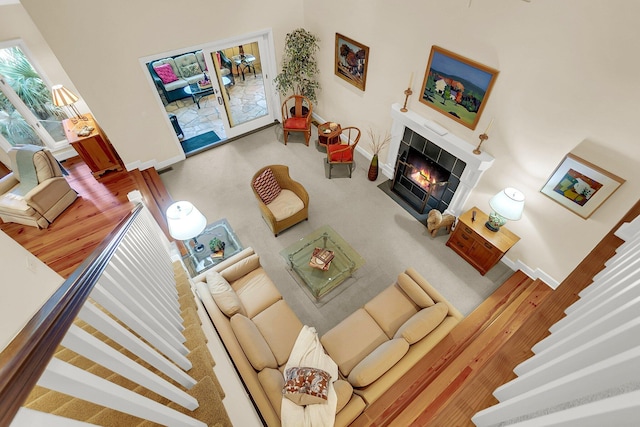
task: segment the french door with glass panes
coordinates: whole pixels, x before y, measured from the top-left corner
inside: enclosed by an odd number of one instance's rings
[[[271,82],[272,64],[274,56],[270,39],[270,33],[260,33],[239,38],[212,43],[203,49],[204,55],[208,70],[215,70],[215,74],[211,72],[211,78],[216,80],[215,92],[224,124],[227,138],[244,134],[264,126],[271,124],[276,120],[275,103]]]
[[[51,149],[59,148],[68,144],[61,122],[68,117],[61,108],[54,106],[51,97],[50,86],[36,69],[21,45],[14,42],[10,44],[0,44],[0,146],[4,151],[8,151],[10,147],[21,144],[31,144],[45,146]]]

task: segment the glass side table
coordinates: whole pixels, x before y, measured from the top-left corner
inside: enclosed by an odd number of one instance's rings
[[[184,263],[189,273],[192,278],[198,275],[243,250],[244,248],[233,230],[227,220],[224,218],[206,226],[205,230],[197,237],[198,242],[203,244],[205,248],[200,252],[196,252],[193,247],[193,240],[183,241],[188,250],[188,254],[182,257]],[[214,254],[210,248],[209,243],[216,238],[224,243],[224,251],[220,254]]]

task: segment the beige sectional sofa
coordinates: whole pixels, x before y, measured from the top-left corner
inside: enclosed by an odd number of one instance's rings
[[[335,426],[347,426],[370,404],[378,398],[453,328],[462,318],[462,314],[450,304],[412,268],[399,275],[397,281],[372,300],[321,337],[321,344],[338,366],[341,378],[333,384],[338,398]],[[283,370],[303,325],[285,301],[261,265],[259,256],[250,247],[194,278],[196,290],[247,388],[267,425],[279,427],[284,381]]]

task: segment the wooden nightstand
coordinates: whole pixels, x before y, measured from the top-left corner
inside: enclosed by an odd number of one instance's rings
[[[120,171],[124,169],[121,159],[102,130],[96,122],[91,114],[83,114],[88,120],[78,120],[75,124],[69,119],[63,120],[63,126],[67,139],[72,146],[78,153],[82,159],[90,168],[95,178],[98,178],[105,173],[109,171]],[[84,126],[89,126],[95,128],[88,136],[78,136],[77,133]]]
[[[483,275],[495,265],[514,244],[521,239],[503,226],[496,232],[491,231],[484,226],[489,216],[476,207],[473,208],[460,216],[454,230],[446,244],[474,267]],[[472,221],[473,210],[476,212],[476,216],[475,221]]]

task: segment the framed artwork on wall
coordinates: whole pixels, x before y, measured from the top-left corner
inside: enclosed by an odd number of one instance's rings
[[[365,90],[366,82],[368,59],[369,61],[369,48],[366,46],[336,32],[335,45],[335,74],[363,91]]]
[[[552,199],[573,212],[586,219],[625,182],[625,180],[569,152],[549,178],[546,183],[540,191]]]
[[[423,82],[420,102],[444,114],[472,130],[476,127],[496,79],[498,71],[445,49],[436,46],[432,46]]]

